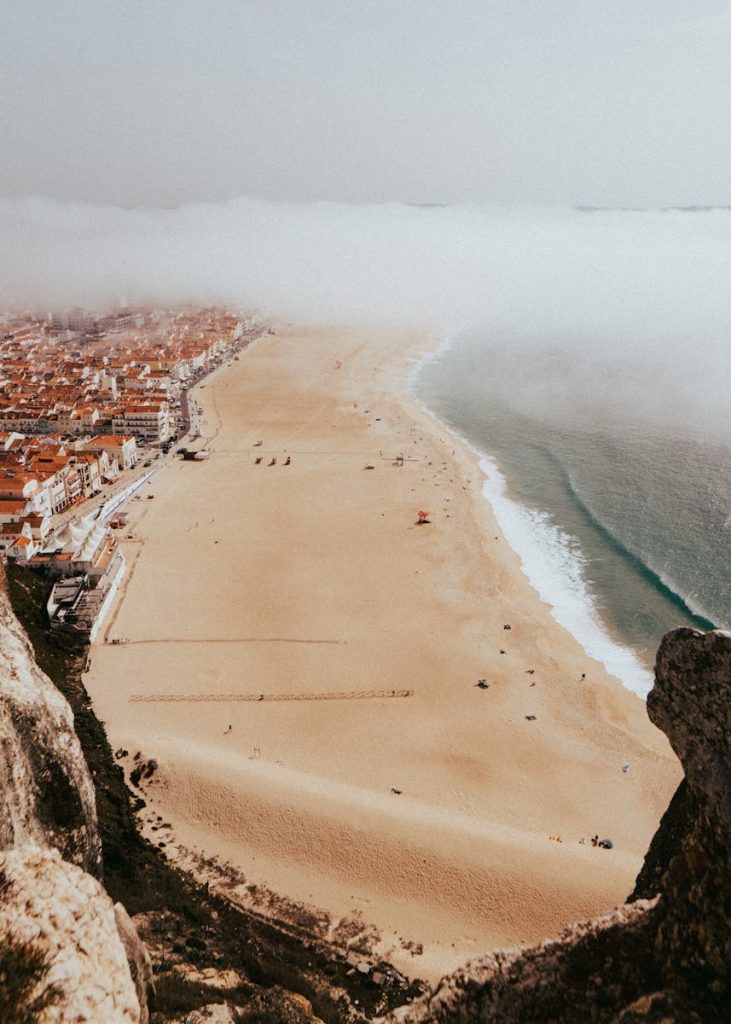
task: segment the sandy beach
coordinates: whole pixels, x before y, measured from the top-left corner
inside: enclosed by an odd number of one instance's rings
[[[381,953],[412,976],[434,979],[473,954],[549,937],[568,924],[623,902],[681,772],[664,737],[649,724],[643,703],[607,674],[554,619],[528,582],[483,499],[477,457],[422,410],[405,388],[411,362],[440,340],[392,333],[282,326],[199,389],[210,460],[186,464],[173,458],[128,507],[127,576],[92,654],[86,684],[114,747],[157,760],[158,768],[145,790],[148,820],[158,815],[172,827],[156,832],[171,850],[196,849],[227,862],[246,880],[238,895],[253,900],[259,886],[317,911],[327,933],[338,938],[359,923]],[[612,851],[591,847],[594,833],[613,839]],[[429,524],[416,525],[418,510],[429,511]]]

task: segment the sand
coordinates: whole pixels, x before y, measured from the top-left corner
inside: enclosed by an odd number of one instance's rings
[[[610,677],[553,618],[524,575],[481,493],[482,478],[474,455],[422,409],[405,388],[410,361],[439,340],[374,331],[286,327],[261,340],[198,391],[211,458],[186,464],[174,459],[129,506],[131,539],[122,539],[130,569],[95,648],[86,683],[114,746],[157,759],[159,768],[147,789],[148,817],[163,816],[168,850],[197,849],[229,863],[247,882],[316,909],[331,935],[358,922],[382,952],[410,975],[432,979],[478,952],[541,939],[623,901],[681,773],[664,737],[648,722],[643,702]],[[614,840],[611,852],[589,845],[595,832]],[[416,525],[418,510],[429,511],[429,524]]]

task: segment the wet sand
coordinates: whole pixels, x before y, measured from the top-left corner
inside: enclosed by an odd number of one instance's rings
[[[355,919],[380,940],[379,950],[411,975],[434,978],[474,954],[550,936],[564,925],[623,902],[680,774],[664,737],[649,724],[643,703],[611,677],[557,624],[528,582],[484,500],[476,458],[420,408],[404,387],[411,360],[439,340],[385,333],[289,327],[261,340],[199,391],[211,458],[196,464],[173,460],[129,506],[128,575],[93,652],[87,685],[113,745],[159,762],[145,799],[173,828],[165,840],[229,861],[250,883],[319,909],[335,929],[339,921]],[[614,850],[594,849],[588,841],[594,833],[613,838]],[[429,524],[416,525],[418,511],[429,511]]]

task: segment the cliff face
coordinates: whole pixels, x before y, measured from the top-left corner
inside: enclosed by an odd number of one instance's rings
[[[500,952],[478,960],[442,980],[432,993],[386,1018],[393,1024],[452,1024],[588,1024],[714,1024],[726,1018],[731,1006],[731,634],[680,629],[666,635],[657,654],[655,686],[646,704],[651,720],[666,733],[685,770],[685,779],[652,844],[631,903],[610,914],[570,928],[556,939],[529,950]],[[652,899],[636,899],[641,892]]]
[[[646,854],[642,869],[637,877],[630,901],[654,897],[660,890],[661,880],[671,859],[686,841],[693,831],[699,812],[698,801],[684,778],[680,784],[662,818],[658,829]]]
[[[116,911],[100,882],[101,848],[97,825],[93,783],[73,727],[73,715],[66,700],[38,668],[28,640],[11,611],[5,594],[0,592],[0,991],[0,1015],[9,1021],[32,1020],[42,1024],[71,1020],[120,1024],[143,1024],[148,1019],[144,986],[149,979],[149,962],[122,907]],[[25,1000],[15,1006],[9,993],[24,955],[27,963],[40,959],[47,969],[29,978]],[[35,1003],[43,1008],[23,1017],[20,1010]],[[137,989],[131,973],[126,949],[137,976]]]
[[[28,944],[42,952],[50,968],[42,984],[57,990],[58,996],[39,1018],[42,1024],[71,1021],[108,1022],[112,1024],[140,1024],[140,1005],[117,927],[111,901],[97,880],[74,865],[62,860],[57,850],[26,844],[0,853],[0,935],[11,934],[19,943]]]
[[[73,717],[67,702],[37,666],[28,640],[11,611],[4,594],[0,594],[0,848],[32,841],[58,849],[63,858],[98,876],[100,868],[101,849],[96,826],[94,788],[73,725]]]
[[[648,697],[648,713],[652,721],[665,732],[684,767],[687,784],[698,805],[694,826],[676,853],[671,857],[661,881],[661,913],[655,942],[667,980],[691,999],[698,995],[711,1006],[731,1006],[731,634],[715,633],[700,634],[687,628],[668,635],[659,649],[656,666],[657,684]]]

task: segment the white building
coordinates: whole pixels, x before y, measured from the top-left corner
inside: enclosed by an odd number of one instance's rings
[[[139,455],[136,438],[128,434],[113,434],[111,435],[101,435],[93,438],[84,444],[84,451],[96,454],[106,452],[111,461],[116,461],[120,469],[130,469],[137,463]]]
[[[48,546],[49,550],[54,552],[53,566],[65,575],[70,574],[86,573],[92,580],[110,572],[117,560],[123,560],[123,556],[109,528],[94,520],[90,514],[64,525]]]
[[[148,442],[162,442],[167,440],[172,434],[168,402],[156,402],[154,403],[127,406],[121,414],[116,414],[113,418],[112,429],[115,434],[129,434]]]

